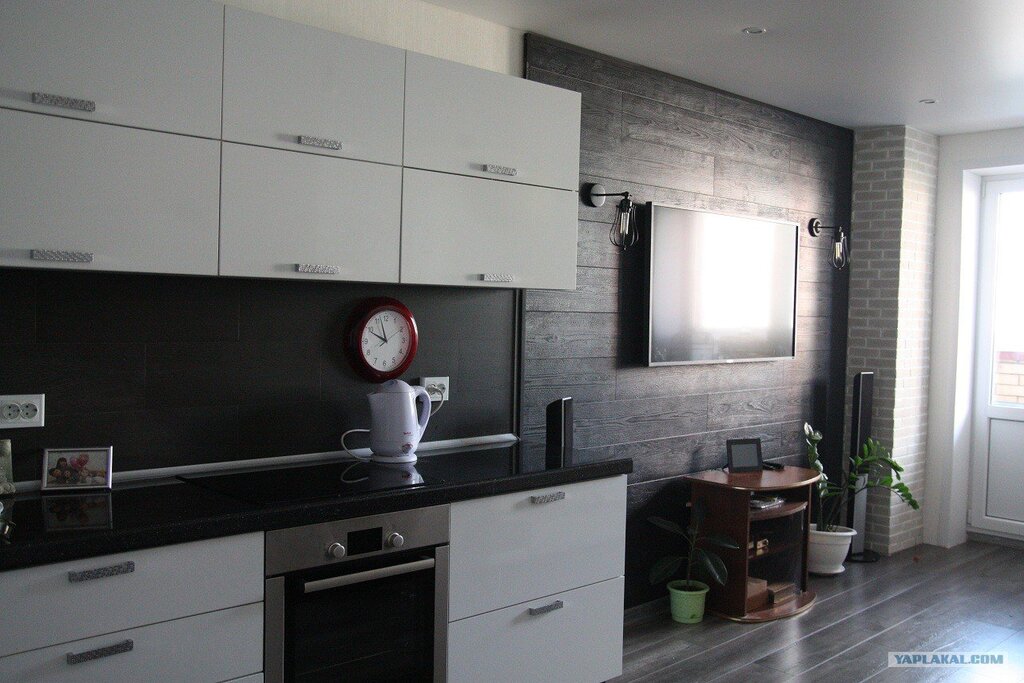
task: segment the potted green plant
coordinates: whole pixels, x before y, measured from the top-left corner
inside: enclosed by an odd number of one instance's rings
[[[713,581],[723,586],[728,579],[728,571],[722,559],[712,551],[698,545],[712,545],[724,548],[739,549],[739,545],[732,539],[724,535],[715,533],[701,533],[701,527],[706,516],[706,508],[702,499],[698,499],[693,506],[688,527],[684,530],[678,523],[659,517],[649,517],[649,522],[683,539],[685,554],[667,556],[660,559],[651,567],[649,578],[652,585],[664,582],[676,575],[685,562],[685,578],[668,582],[672,619],[681,623],[697,623],[703,620],[706,594],[710,588],[707,584],[693,579],[694,569],[700,567]]]
[[[896,494],[915,511],[920,507],[908,487],[901,479],[903,468],[892,457],[891,452],[874,439],[869,438],[860,453],[852,453],[848,459],[848,466],[834,482],[825,473],[817,449],[823,435],[805,422],[804,429],[809,467],[818,471],[821,476],[817,484],[818,501],[816,523],[811,525],[809,535],[808,570],[814,574],[833,575],[845,572],[844,563],[856,530],[838,524],[842,511],[851,497],[866,489],[881,488]]]

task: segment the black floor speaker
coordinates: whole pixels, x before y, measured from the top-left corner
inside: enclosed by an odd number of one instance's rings
[[[860,452],[872,432],[873,384],[874,372],[861,372],[854,376],[850,454]],[[847,524],[857,532],[852,541],[849,560],[856,562],[874,562],[879,560],[878,553],[865,549],[867,490],[862,490],[848,503]]]

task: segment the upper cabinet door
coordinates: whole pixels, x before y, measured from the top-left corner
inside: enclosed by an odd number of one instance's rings
[[[226,7],[223,139],[231,141],[400,165],[402,161],[403,100],[405,51],[315,28]]]
[[[581,95],[575,92],[409,52],[407,56],[404,166],[566,189],[578,189],[579,172]]]
[[[4,0],[0,5],[0,106],[163,131],[215,138],[220,136],[223,30],[223,6],[211,2],[183,0]]]
[[[225,143],[223,147],[220,262],[220,275],[331,280],[398,282],[402,169],[394,166],[317,156],[244,145]]]
[[[577,193],[569,191],[500,182],[443,173],[405,169],[403,175],[401,254],[401,283],[511,288],[576,289],[577,220]]]
[[[217,141],[0,109],[0,266],[9,266],[213,275],[217,274],[218,176],[220,145]]]

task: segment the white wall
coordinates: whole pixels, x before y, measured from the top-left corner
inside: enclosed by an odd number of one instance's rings
[[[223,0],[226,4],[325,29],[506,74],[521,76],[523,69],[523,32],[418,0]]]
[[[966,541],[966,517],[968,508],[971,458],[972,392],[974,368],[977,261],[981,176],[1018,170],[1024,162],[1024,128],[1011,129],[940,137],[939,142],[939,170],[935,249],[929,414],[927,489],[929,498],[934,504],[927,507],[925,517],[925,543],[949,547]]]

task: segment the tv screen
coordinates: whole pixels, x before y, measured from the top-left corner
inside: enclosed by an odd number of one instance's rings
[[[798,243],[798,225],[647,204],[650,242],[649,361],[650,366],[696,363],[729,362],[793,358],[795,351],[795,303]]]

